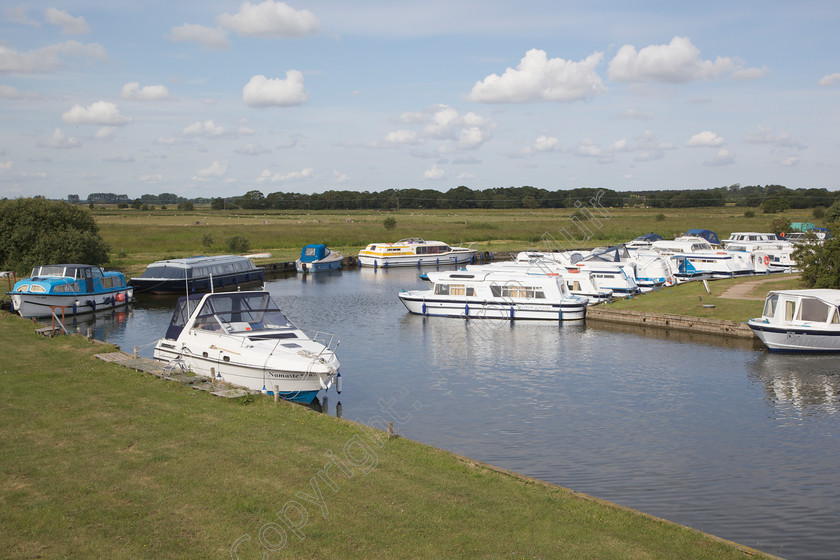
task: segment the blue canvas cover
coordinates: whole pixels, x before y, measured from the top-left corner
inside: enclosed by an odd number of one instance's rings
[[[710,230],[706,229],[692,229],[687,231],[685,235],[693,235],[701,237],[706,240],[713,244],[718,245],[722,245],[716,233]]]
[[[320,260],[326,257],[330,252],[324,244],[310,244],[303,247],[300,259],[301,262],[309,263]]]

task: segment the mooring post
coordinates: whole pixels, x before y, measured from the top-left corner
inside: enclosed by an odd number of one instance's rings
[[[393,424],[392,422],[388,422],[387,429],[389,439],[394,437]]]
[[[138,346],[134,346],[134,351],[133,355],[136,359],[138,356]]]
[[[279,385],[275,385],[274,388],[274,400],[275,402],[279,402]]]

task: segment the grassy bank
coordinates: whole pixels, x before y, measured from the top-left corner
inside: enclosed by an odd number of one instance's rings
[[[226,240],[238,234],[248,239],[252,252],[271,252],[274,260],[295,260],[304,244],[321,242],[348,255],[354,255],[368,243],[388,241],[415,236],[441,240],[451,244],[475,243],[481,251],[512,251],[547,247],[544,238],[549,239],[551,248],[570,249],[623,243],[652,230],[670,239],[692,228],[707,228],[716,231],[723,238],[733,231],[768,231],[770,221],[778,215],[760,213],[748,219],[741,208],[732,207],[679,210],[643,208],[596,208],[583,201],[583,210],[577,215],[588,219],[572,221],[573,209],[462,210],[340,211],[306,212],[278,211],[213,211],[207,208],[184,213],[173,209],[148,211],[108,209],[96,209],[94,213],[103,237],[112,247],[111,266],[134,272],[141,272],[146,264],[155,260],[202,254],[227,253]],[[793,221],[814,221],[808,210],[788,211],[784,215]],[[386,230],[382,222],[389,217],[397,221],[394,230]],[[212,240],[208,246],[202,242]]]
[[[759,275],[740,278],[713,280],[707,282],[709,293],[702,282],[696,281],[665,288],[628,299],[619,299],[609,304],[607,308],[653,313],[668,313],[688,316],[735,321],[745,321],[751,317],[760,317],[768,290],[797,289],[804,287],[798,275],[777,274],[766,276]],[[739,285],[750,286],[734,295],[730,290]],[[706,308],[703,304],[715,306]]]
[[[0,312],[0,425],[0,545],[6,558],[229,558],[233,543],[238,543],[238,558],[258,558],[268,546],[271,558],[744,558],[744,550],[696,532],[535,481],[507,474],[403,438],[390,439],[356,424],[264,398],[230,401],[94,359],[91,355],[111,348],[70,335],[51,339],[35,336],[31,322]]]

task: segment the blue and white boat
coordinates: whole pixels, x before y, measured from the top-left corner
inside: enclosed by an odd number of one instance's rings
[[[747,324],[759,339],[772,351],[805,352],[840,352],[840,290],[824,289],[804,289],[769,291],[761,317],[748,319]]]
[[[343,257],[340,253],[332,251],[323,244],[310,244],[302,247],[301,256],[295,262],[297,272],[319,272],[323,271],[336,270],[340,268]]]
[[[154,359],[175,365],[180,365],[194,373],[253,390],[278,395],[289,400],[308,403],[315,399],[319,391],[326,391],[334,384],[340,393],[339,361],[335,352],[339,343],[332,335],[317,333],[310,337],[297,327],[282,313],[267,291],[240,291],[184,296],[179,299],[166,334],[155,344]]]
[[[127,286],[124,274],[114,271],[104,271],[100,266],[83,264],[58,264],[35,266],[30,276],[15,283],[12,291],[8,292],[14,310],[23,317],[32,318],[51,317],[55,311],[56,316],[69,315],[73,316],[105,309],[123,306],[133,301],[134,288]]]

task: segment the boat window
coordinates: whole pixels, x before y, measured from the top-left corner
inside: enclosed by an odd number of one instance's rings
[[[79,283],[73,282],[67,284],[56,286],[54,287],[53,291],[57,293],[76,292],[81,292],[80,288]]]
[[[305,256],[316,256],[316,248],[314,247],[307,247],[305,250]]]
[[[798,319],[804,321],[826,322],[829,310],[829,305],[819,299],[813,298],[802,298],[799,309],[799,314]]]
[[[102,288],[107,289],[125,287],[121,277],[117,276],[109,276],[102,278],[101,283]]]
[[[838,310],[837,308],[833,308],[830,312],[828,323],[835,324],[840,324],[840,317],[838,317]]]
[[[22,292],[28,291],[31,285],[25,284],[18,286],[15,291]]]
[[[474,296],[475,294],[474,288],[463,285],[449,285],[449,295],[458,296]]]
[[[144,272],[141,277],[146,278],[162,278],[183,279],[185,276],[185,268],[180,268],[164,266],[149,266]]]
[[[792,321],[794,316],[795,304],[797,302],[788,300],[785,303],[785,321]]]
[[[450,286],[447,284],[436,284],[435,287],[435,292],[433,292],[437,295],[449,295],[450,293]]]
[[[35,284],[33,284],[29,287],[29,291],[33,293],[42,293],[46,292],[46,290],[43,286]]]
[[[778,294],[773,294],[767,298],[762,315],[764,317],[771,318],[774,316],[779,297]]]

